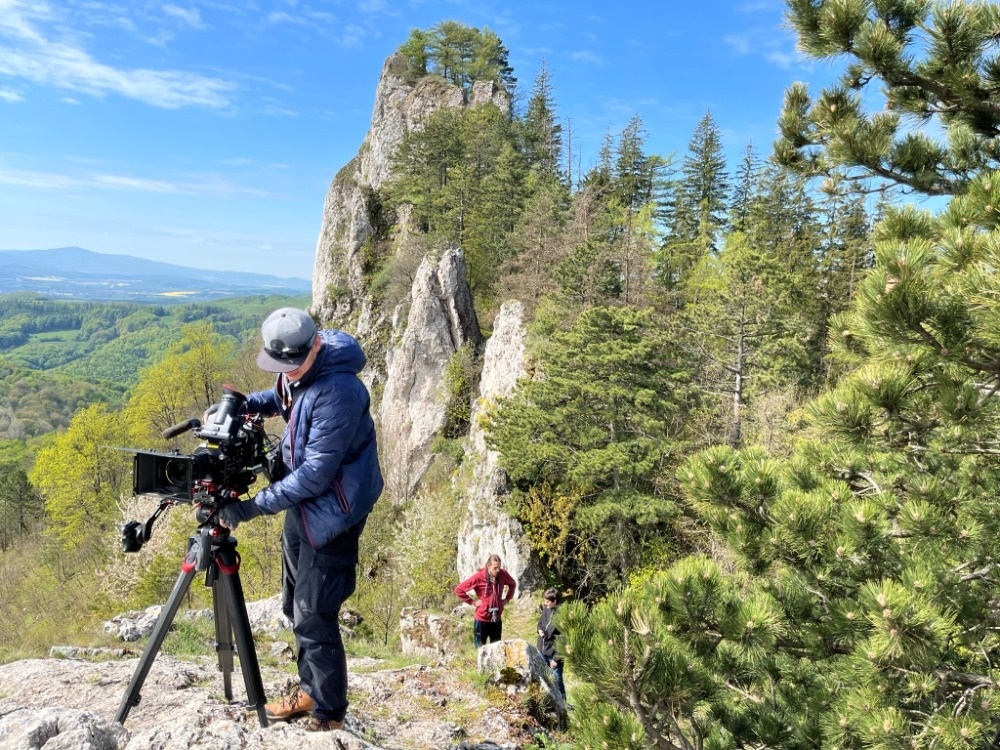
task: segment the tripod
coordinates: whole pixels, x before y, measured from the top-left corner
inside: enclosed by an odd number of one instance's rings
[[[223,675],[224,693],[227,700],[232,700],[233,642],[234,633],[249,704],[256,709],[262,728],[267,726],[264,691],[239,575],[240,557],[236,549],[237,541],[227,530],[213,523],[205,523],[189,538],[187,554],[181,566],[181,572],[157,621],[115,719],[122,725],[133,707],[141,701],[140,690],[196,572],[206,571],[206,586],[211,587],[219,668]]]

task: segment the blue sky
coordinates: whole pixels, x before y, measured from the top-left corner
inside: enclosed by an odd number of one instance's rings
[[[709,109],[720,127],[732,171],[750,141],[765,155],[773,140],[784,89],[795,80],[807,81],[814,90],[830,81],[837,69],[814,66],[797,55],[780,0],[661,2],[654,0],[511,0],[507,2],[392,0],[173,0],[169,2],[80,0],[0,0],[0,249],[35,249],[75,245],[98,252],[130,255],[205,268],[228,268],[286,276],[310,277],[326,191],[336,171],[355,155],[366,133],[382,62],[416,29],[448,19],[495,31],[507,46],[522,95],[526,96],[543,59],[548,64],[559,118],[572,127],[575,158],[585,169],[594,162],[604,133],[618,134],[635,113],[644,120],[647,153],[683,153],[698,121]]]

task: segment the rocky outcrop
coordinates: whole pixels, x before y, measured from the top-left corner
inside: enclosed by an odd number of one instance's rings
[[[385,386],[379,411],[379,430],[380,451],[388,495],[396,502],[412,496],[431,459],[430,444],[437,433],[445,426],[447,401],[442,375],[452,356],[464,345],[479,346],[480,334],[472,299],[465,277],[464,255],[460,249],[448,249],[436,264],[426,257],[418,269],[411,291],[409,315],[399,343],[388,352]]]
[[[151,666],[137,706],[133,707],[123,726],[114,720],[138,662],[135,658],[93,661],[61,658],[23,660],[0,665],[0,750],[50,749],[57,750],[287,750],[338,747],[342,750],[377,750],[402,747],[431,750],[456,747],[466,742],[484,743],[497,750],[514,750],[527,742],[524,732],[525,718],[517,714],[516,703],[501,706],[473,687],[463,685],[453,668],[421,665],[391,668],[374,658],[348,658],[350,705],[344,730],[316,735],[305,731],[306,718],[261,728],[256,711],[246,708],[243,682],[239,674],[233,674],[233,702],[224,700],[222,675],[212,657],[188,661],[160,653]],[[268,700],[285,693],[291,685],[287,670],[262,664],[262,680]],[[257,642],[257,653],[274,652],[265,642]],[[284,664],[291,666],[291,654],[284,656]]]
[[[460,579],[464,579],[483,566],[490,554],[499,554],[506,570],[519,582],[519,594],[535,590],[541,582],[537,561],[532,556],[520,524],[501,509],[508,491],[506,474],[500,466],[497,453],[487,448],[481,418],[498,400],[512,392],[519,378],[525,374],[525,345],[524,308],[520,302],[510,301],[503,305],[494,323],[493,334],[486,343],[479,395],[473,410],[469,440],[471,449],[464,463],[464,470],[456,484],[466,503],[466,512],[459,532],[457,558]]]
[[[510,111],[510,99],[505,90],[491,82],[476,82],[469,97],[464,90],[436,76],[425,76],[414,81],[406,73],[405,59],[398,52],[386,60],[377,86],[370,128],[356,157],[335,176],[325,201],[321,228],[317,243],[313,276],[312,310],[322,321],[334,321],[340,324],[356,310],[371,328],[356,331],[364,338],[384,322],[373,308],[364,288],[362,247],[375,234],[379,210],[377,192],[391,177],[393,156],[408,132],[420,129],[430,116],[439,109],[491,103],[506,112]]]
[[[454,618],[434,614],[426,611],[408,607],[403,609],[400,618],[399,630],[402,654],[411,655],[416,654],[440,658],[447,658],[454,655],[462,644],[471,641],[471,634],[469,625]]]
[[[532,645],[521,639],[510,639],[488,644],[479,648],[477,655],[477,668],[480,673],[486,674],[492,683],[502,686],[511,694],[526,693],[536,685],[547,699],[543,702],[543,715],[535,717],[551,727],[561,727],[565,724],[567,710],[565,698],[558,689],[555,673],[551,670],[538,650]]]

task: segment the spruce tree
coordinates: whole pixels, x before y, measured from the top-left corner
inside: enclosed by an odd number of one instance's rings
[[[729,211],[729,224],[735,231],[745,231],[751,203],[757,192],[761,167],[760,160],[752,143],[749,143],[746,148],[743,158],[737,168],[735,178],[732,195],[732,200]]]
[[[513,396],[503,401],[488,421],[490,446],[499,452],[501,462],[517,490],[517,513],[529,528],[536,528],[540,518],[551,518],[558,503],[572,502],[565,511],[565,548],[545,550],[550,566],[562,568],[562,582],[584,596],[595,596],[617,585],[623,571],[636,566],[642,557],[658,547],[676,512],[665,474],[684,438],[679,415],[690,405],[691,393],[686,384],[687,374],[672,367],[666,339],[649,312],[627,307],[594,307],[586,310],[564,330],[552,333],[544,349],[538,353],[538,366],[544,377],[524,381]]]
[[[658,197],[659,209],[658,218],[664,223],[667,235],[657,255],[657,278],[667,290],[681,290],[687,276],[705,254],[716,252],[726,220],[729,195],[729,180],[718,127],[709,111],[703,116],[694,132],[682,161],[679,174],[674,176]]]
[[[537,169],[543,173],[555,176],[559,176],[562,153],[562,127],[557,121],[550,74],[547,63],[543,61],[534,81],[531,94],[523,120],[524,148],[528,166]]]
[[[725,226],[730,187],[725,157],[723,152],[720,131],[711,113],[707,112],[699,122],[688,145],[688,151],[682,161],[681,173],[683,181],[680,198],[688,207],[688,215],[692,217],[694,223],[687,231],[693,230],[696,236],[702,238],[702,244],[714,251],[717,247],[720,231]]]

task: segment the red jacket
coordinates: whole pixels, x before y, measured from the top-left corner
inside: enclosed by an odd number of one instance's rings
[[[474,616],[477,621],[488,622],[492,621],[490,609],[496,607],[496,619],[499,620],[506,603],[514,598],[517,583],[514,578],[503,569],[499,570],[496,581],[489,581],[486,568],[482,568],[455,587],[454,592],[459,599],[466,603],[476,605]],[[476,595],[475,603],[470,595],[473,590]]]

